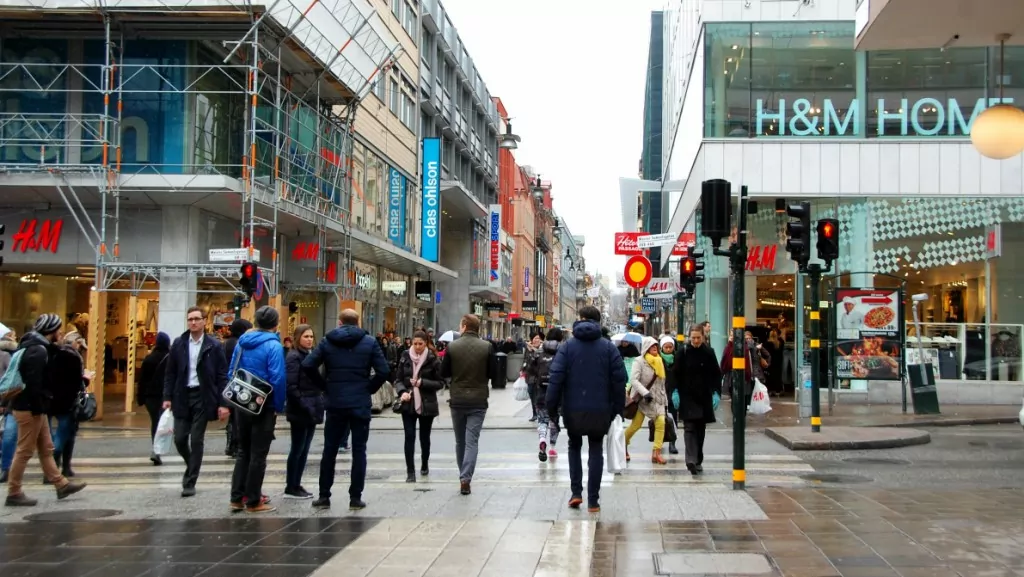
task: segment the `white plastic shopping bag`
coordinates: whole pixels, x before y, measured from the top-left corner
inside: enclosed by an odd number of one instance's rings
[[[174,428],[174,418],[171,410],[167,409],[161,415],[154,438],[153,447],[153,453],[158,456],[169,455],[173,446]]]
[[[530,400],[528,386],[525,377],[521,376],[514,382],[513,389],[514,397],[516,401],[525,401]]]
[[[1024,406],[1022,406],[1022,408],[1019,414],[1019,421],[1022,426],[1024,426]]]
[[[610,426],[606,440],[605,453],[606,468],[609,473],[616,474],[620,474],[625,467],[626,461],[626,447],[624,431],[621,418],[614,418]]]
[[[755,379],[755,383],[752,394],[749,412],[755,415],[762,415],[766,414],[772,410],[770,403],[768,391],[765,385],[761,383],[759,379]]]

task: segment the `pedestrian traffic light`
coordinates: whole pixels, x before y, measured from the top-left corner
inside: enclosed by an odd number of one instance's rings
[[[236,319],[241,318],[242,310],[246,305],[247,301],[246,297],[242,295],[236,294],[232,300],[232,310],[234,314]]]
[[[833,261],[838,260],[839,254],[839,222],[835,219],[822,219],[817,222],[817,250],[818,258],[823,260],[826,264],[827,269]]]
[[[251,298],[256,289],[257,276],[258,270],[257,264],[253,262],[246,262],[241,265],[240,278],[240,285],[247,298]]]
[[[787,216],[794,220],[790,220],[786,226],[786,232],[787,238],[786,249],[793,261],[797,263],[801,272],[805,271],[810,256],[809,252],[810,240],[810,203],[805,201],[787,207]]]

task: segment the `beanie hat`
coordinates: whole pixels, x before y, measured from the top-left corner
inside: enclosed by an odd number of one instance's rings
[[[34,330],[43,335],[49,335],[54,333],[62,327],[63,323],[59,315],[47,313],[38,317],[34,324]]]
[[[277,327],[279,322],[279,314],[276,308],[264,305],[258,309],[255,314],[255,319],[257,327],[264,330],[272,329]]]
[[[252,323],[245,319],[237,318],[231,324],[229,330],[231,336],[236,338],[240,337],[253,327]]]
[[[671,336],[665,335],[660,339],[659,344],[662,349],[664,347],[666,343],[671,343],[674,347],[675,343],[675,339]]]
[[[155,348],[166,350],[170,348],[171,344],[171,340],[168,334],[163,332],[159,332],[156,337],[155,342]]]

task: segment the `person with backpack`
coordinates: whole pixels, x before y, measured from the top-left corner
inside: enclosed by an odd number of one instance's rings
[[[152,450],[158,425],[162,414],[163,390],[167,360],[171,344],[171,338],[165,333],[161,332],[156,335],[154,348],[143,360],[136,386],[136,395],[137,403],[141,406],[145,406],[151,422],[151,439],[150,446]],[[151,451],[150,459],[154,466],[162,465],[162,457]]]
[[[0,386],[0,390],[11,391],[10,409],[17,422],[18,436],[17,446],[9,474],[6,506],[17,507],[35,506],[37,501],[26,496],[22,489],[23,476],[29,460],[37,451],[45,480],[55,487],[58,499],[63,499],[84,489],[86,483],[69,481],[59,470],[53,457],[54,449],[46,414],[53,400],[51,365],[60,350],[58,343],[63,338],[61,316],[54,314],[43,314],[35,321],[34,330],[24,335]],[[7,387],[11,379],[18,379],[23,387]]]
[[[552,420],[546,409],[546,398],[549,381],[550,365],[556,354],[563,339],[563,334],[560,328],[555,327],[548,330],[546,337],[540,347],[529,358],[524,370],[528,384],[532,384],[535,390],[535,413],[537,417],[537,429],[539,441],[538,454],[539,461],[546,462],[549,458],[557,458],[557,452],[554,448],[560,431],[557,413]]]

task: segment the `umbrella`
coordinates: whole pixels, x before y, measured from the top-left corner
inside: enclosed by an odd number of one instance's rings
[[[621,355],[625,358],[634,358],[640,356],[639,350],[642,342],[642,337],[637,333],[629,332],[631,333],[622,333],[614,335],[611,339],[614,344],[618,347]]]
[[[449,330],[444,333],[438,338],[438,342],[451,342],[459,338],[460,334],[457,332]]]

